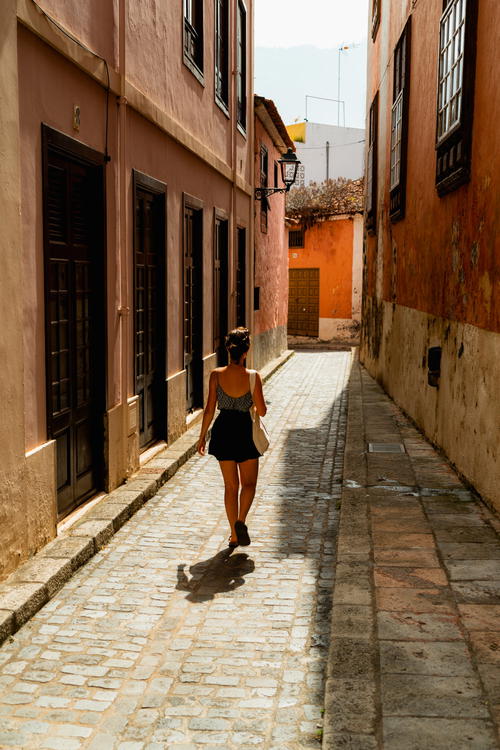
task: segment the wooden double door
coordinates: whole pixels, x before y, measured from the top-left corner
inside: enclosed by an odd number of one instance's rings
[[[46,392],[48,436],[56,441],[58,515],[61,519],[90,496],[103,488],[105,387],[105,270],[103,156],[76,141],[48,128],[43,128],[43,167],[44,185],[43,196],[46,332]]]
[[[303,269],[289,269],[289,300],[288,323],[288,334],[317,337],[319,333],[319,268],[307,268]]]
[[[139,448],[144,449],[156,441],[166,436],[166,391],[165,374],[166,370],[165,243],[165,219],[166,187],[163,183],[134,170],[134,284],[135,392],[139,399]]]

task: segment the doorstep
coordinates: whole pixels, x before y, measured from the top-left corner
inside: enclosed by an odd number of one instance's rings
[[[157,453],[121,486],[109,493],[105,494],[60,535],[49,543],[12,573],[6,580],[0,583],[0,644],[11,636],[54,596],[79,568],[108,543],[111,538],[177,471],[195,453],[200,427],[198,420],[179,439]],[[287,350],[279,357],[269,363],[259,372],[264,382],[293,355],[293,351]]]

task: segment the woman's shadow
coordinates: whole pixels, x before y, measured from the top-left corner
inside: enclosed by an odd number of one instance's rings
[[[209,559],[196,563],[189,567],[190,579],[185,571],[186,563],[178,564],[176,589],[189,592],[186,598],[189,601],[198,603],[212,600],[217,593],[230,592],[241,586],[245,583],[244,576],[254,571],[255,567],[254,561],[245,553],[232,554],[232,550],[228,548],[221,551]]]

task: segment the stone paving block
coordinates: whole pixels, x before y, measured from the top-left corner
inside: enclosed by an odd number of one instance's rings
[[[377,616],[378,624],[378,637],[383,640],[429,640],[434,641],[462,640],[462,634],[458,624],[458,619],[456,615],[428,613],[414,614],[410,612],[379,612]]]
[[[423,567],[435,568],[440,567],[440,563],[436,553],[430,549],[420,549],[416,548],[410,549],[400,549],[379,547],[374,550],[374,558],[376,565],[381,566]]]
[[[433,613],[444,612],[450,614],[454,614],[455,610],[455,604],[449,590],[443,587],[439,588],[392,588],[384,587],[375,589],[376,605],[379,611],[404,611],[414,613],[435,612]]]
[[[467,559],[470,560],[485,560],[492,561],[496,560],[500,569],[500,544],[472,543],[460,543],[438,542],[439,549],[444,559],[461,560]]]
[[[104,520],[94,520],[92,521],[85,521],[71,528],[68,534],[73,537],[75,536],[82,537],[93,538],[94,540],[96,550],[100,549],[108,543],[114,533],[113,521]]]
[[[500,665],[500,623],[497,631],[484,632],[476,631],[471,631],[469,635],[473,650],[477,662],[482,663],[486,663]]]
[[[9,578],[9,586],[17,586],[18,584],[31,583],[45,584],[49,598],[53,596],[61,587],[73,575],[73,568],[70,561],[63,559],[55,559],[42,557],[37,555],[33,558],[19,567]]]
[[[395,566],[379,566],[374,568],[374,582],[376,587],[406,587],[422,589],[427,588],[433,589],[437,586],[448,586],[448,581],[444,571],[440,568],[407,568]]]
[[[375,694],[374,687],[366,679],[362,678],[331,678],[327,679],[325,706],[325,726],[329,726],[338,733],[369,733],[374,731],[376,717],[375,712]]]
[[[344,637],[342,638],[333,638],[329,652],[327,666],[327,677],[339,677],[346,678],[361,677],[365,675],[367,679],[373,679],[375,662],[375,647],[373,643],[365,640]]]
[[[454,593],[457,602],[461,603],[478,604],[497,604],[500,600],[500,579],[498,580],[493,580],[461,582],[451,582],[451,587]]]
[[[322,743],[322,750],[377,750],[378,746],[377,740],[374,735],[370,735],[350,733],[349,734],[339,733],[333,729],[325,728]]]
[[[383,723],[383,734],[384,750],[429,750],[434,747],[443,750],[497,750],[498,744],[491,722],[471,719],[439,718],[421,718],[404,716],[404,718],[386,717]]]
[[[429,643],[420,641],[380,641],[380,664],[382,673],[419,674],[450,676],[459,675],[474,677],[474,671],[470,654],[468,649],[464,642],[433,642]]]
[[[489,714],[485,704],[481,687],[476,677],[456,676],[441,676],[394,674],[385,673],[381,675],[382,709],[384,715],[415,716],[439,716],[443,717],[456,716],[474,718],[488,718]]]
[[[6,609],[0,609],[0,644],[13,632],[14,626],[14,612]],[[2,601],[0,593],[0,602]]]
[[[22,583],[10,586],[8,584],[0,586],[0,609],[13,612],[14,618],[14,625],[16,629],[29,620],[43,605],[47,601],[48,597],[47,587],[43,584],[35,583]]]
[[[373,628],[373,614],[371,606],[351,605],[334,605],[332,609],[331,622],[331,632],[333,637],[369,638],[372,636]]]
[[[67,559],[71,564],[73,571],[77,570],[80,567],[92,557],[95,551],[93,540],[83,537],[66,537],[57,538],[44,547],[37,556],[45,558],[60,558]]]
[[[500,561],[496,560],[462,560],[458,561],[444,560],[444,564],[449,576],[452,581],[495,580],[500,579]]]
[[[498,631],[500,622],[500,604],[492,605],[486,604],[459,604],[458,606],[463,624],[469,630],[490,631]]]

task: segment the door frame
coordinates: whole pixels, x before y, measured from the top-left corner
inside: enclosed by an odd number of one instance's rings
[[[159,440],[166,439],[168,419],[168,391],[166,383],[166,378],[168,370],[168,357],[167,334],[168,329],[167,278],[167,184],[136,169],[132,169],[132,199],[133,203],[132,242],[132,259],[133,273],[132,277],[133,293],[133,348],[134,395],[136,390],[137,377],[136,368],[136,311],[137,307],[136,300],[135,257],[136,248],[135,244],[136,222],[135,198],[137,188],[142,188],[158,196],[164,195],[163,226],[163,250],[162,267],[163,285],[162,292],[163,314],[163,329],[165,342],[164,347],[163,417],[160,428]],[[140,453],[151,447],[157,440],[153,440],[142,448]]]
[[[216,226],[218,221],[226,222],[226,288],[227,292],[226,305],[226,326],[228,330],[221,332],[221,346],[224,346],[224,338],[229,329],[231,313],[230,306],[230,228],[229,213],[222,209],[214,208],[213,229],[213,267],[215,273],[215,262],[217,238]],[[212,293],[212,303],[213,333],[215,335],[215,318],[219,311],[214,308],[215,297],[213,288]],[[215,347],[215,336],[213,335],[214,342],[214,353],[217,354]]]
[[[47,211],[49,152],[53,152],[61,156],[87,167],[96,168],[97,203],[101,208],[96,217],[96,235],[99,239],[101,258],[96,254],[96,317],[100,318],[102,325],[96,329],[102,333],[96,337],[97,360],[100,364],[97,380],[101,380],[101,387],[96,389],[96,402],[95,407],[102,420],[102,443],[95,468],[96,484],[96,492],[104,488],[107,467],[105,459],[105,419],[107,404],[107,382],[108,370],[106,353],[108,349],[107,293],[107,219],[105,155],[53,128],[42,122],[41,127],[42,157],[42,214],[43,236],[45,362],[45,398],[46,436],[50,439],[50,415],[51,400],[49,395],[48,378],[50,371],[50,355],[49,350],[50,334],[49,311],[49,275]],[[58,521],[71,513],[80,504],[75,504],[61,513],[57,507]]]
[[[181,359],[183,366],[183,370],[186,370],[185,363],[184,338],[184,307],[185,301],[184,297],[185,291],[184,285],[185,273],[185,269],[184,265],[185,259],[185,209],[189,208],[200,213],[200,266],[199,270],[200,292],[200,305],[201,319],[199,323],[200,354],[199,373],[197,373],[199,390],[201,397],[201,402],[198,406],[203,407],[203,355],[204,347],[203,324],[204,300],[204,285],[203,281],[204,275],[204,201],[183,191],[182,198],[182,215],[181,270],[182,277],[181,286],[182,292],[180,297],[181,307],[182,334],[181,339]],[[193,411],[199,408],[195,405]],[[190,412],[186,407],[186,413]]]

